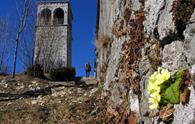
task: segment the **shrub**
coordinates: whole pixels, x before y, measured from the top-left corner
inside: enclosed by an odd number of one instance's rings
[[[56,69],[52,69],[50,72],[50,77],[52,80],[61,81],[74,80],[75,78],[76,73],[75,68],[69,67],[63,67]]]
[[[0,76],[7,76],[9,75],[5,73],[1,73],[0,71]]]
[[[41,65],[37,64],[36,64],[34,65],[33,65],[29,67],[28,67],[27,71],[27,75],[30,77],[43,78],[44,78],[44,73],[42,68]]]

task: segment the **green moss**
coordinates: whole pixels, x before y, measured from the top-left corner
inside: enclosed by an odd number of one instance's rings
[[[151,67],[155,70],[157,70],[157,69],[159,66],[161,61],[160,58],[160,43],[157,41],[155,41],[151,47],[149,51],[149,55],[148,56],[150,63]]]
[[[155,56],[149,56],[149,60],[152,68],[155,70],[157,70],[158,67],[160,62],[159,57]]]

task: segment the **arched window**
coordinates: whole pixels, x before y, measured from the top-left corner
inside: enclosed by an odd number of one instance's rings
[[[54,17],[53,24],[56,25],[63,25],[64,23],[64,13],[63,9],[59,8],[57,8],[54,12]]]
[[[51,11],[50,10],[46,8],[47,9],[42,10],[41,15],[41,20],[40,18],[41,22],[41,25],[50,25],[51,23]]]

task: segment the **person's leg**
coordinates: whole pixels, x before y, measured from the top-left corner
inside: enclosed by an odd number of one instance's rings
[[[91,72],[87,71],[87,77],[89,77],[90,73]]]
[[[89,73],[88,76],[89,78],[90,74],[90,70],[88,73]]]

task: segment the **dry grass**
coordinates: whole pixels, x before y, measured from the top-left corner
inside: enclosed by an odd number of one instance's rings
[[[11,108],[6,107],[2,110],[0,110],[0,118],[1,124],[41,124],[45,123],[50,124],[64,124],[62,123],[69,124],[92,124],[92,123],[96,124],[101,123],[101,124],[107,121],[107,119],[105,113],[105,105],[102,101],[97,99],[97,97],[90,97],[92,98],[87,98],[80,103],[76,102],[72,102],[72,103],[65,101],[61,103],[53,102],[55,103],[49,103],[43,106],[33,105],[35,106],[28,104],[29,100],[23,100],[12,103]],[[7,106],[7,102],[3,105]]]
[[[14,80],[19,81],[26,81],[31,79],[26,75],[22,75],[24,74],[20,75],[16,75],[15,79]],[[13,80],[13,79],[12,76],[13,75],[8,75],[6,76],[0,76],[0,80]]]
[[[26,75],[19,75],[15,77],[15,80],[20,81],[26,81],[31,79]]]
[[[50,92],[44,95],[34,96],[15,98],[17,99],[11,99],[12,97],[8,94],[23,94],[27,91],[31,91],[31,88],[35,88],[38,87],[42,89],[49,87],[49,84],[41,81],[36,80],[37,83],[33,84],[34,80],[30,80],[28,81],[17,81],[6,83],[9,85],[5,87],[7,88],[0,87],[0,90],[3,92],[0,97],[0,124],[58,124],[102,124],[107,122],[106,110],[105,108],[106,104],[105,100],[101,98],[101,90],[97,90],[96,92],[91,94],[91,91],[97,86],[95,85],[78,86],[72,87],[60,86],[52,87]],[[19,76],[17,79],[22,80],[26,78],[25,76]],[[16,90],[19,84],[24,86],[20,89]],[[32,92],[38,95],[38,92]]]
[[[103,35],[99,35],[99,37],[96,42],[96,46],[99,48],[107,48],[109,44],[110,42],[111,44],[112,39],[107,35],[101,34]]]

